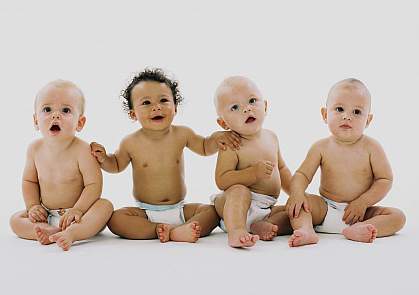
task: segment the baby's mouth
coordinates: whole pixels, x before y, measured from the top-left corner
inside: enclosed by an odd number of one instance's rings
[[[257,118],[251,116],[247,118],[245,122],[247,125],[247,123],[251,123],[255,121],[256,119]]]
[[[340,125],[341,128],[346,129],[351,129],[353,128],[349,125],[347,124],[344,124]]]
[[[157,116],[150,118],[154,121],[158,121],[164,119],[164,117],[160,115],[157,115]]]
[[[50,128],[49,130],[53,132],[59,132],[61,129],[59,125],[55,124],[53,124]]]

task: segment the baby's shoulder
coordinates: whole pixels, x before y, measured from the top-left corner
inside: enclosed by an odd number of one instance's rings
[[[42,147],[44,140],[41,138],[33,141],[28,145],[27,150],[28,153],[36,153]]]
[[[369,152],[373,152],[378,150],[382,150],[382,147],[380,143],[375,139],[369,136],[364,135],[362,139],[362,144],[365,149]]]
[[[76,136],[72,144],[72,149],[77,155],[81,155],[83,156],[87,155],[91,155],[91,151],[90,144],[87,142],[77,137]]]
[[[269,129],[264,129],[262,130],[264,135],[264,136],[268,138],[277,144],[279,144],[279,140],[277,134],[273,131]]]

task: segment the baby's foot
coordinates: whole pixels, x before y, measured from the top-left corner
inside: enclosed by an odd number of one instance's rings
[[[278,228],[278,226],[266,221],[259,221],[254,223],[250,226],[250,228],[251,232],[259,236],[261,240],[267,241],[271,241],[273,238],[277,236]]]
[[[156,233],[160,241],[160,242],[164,243],[169,241],[170,239],[170,231],[172,228],[173,227],[168,224],[158,224],[156,228]]]
[[[358,223],[343,229],[342,234],[348,239],[361,242],[372,243],[375,239],[377,236],[377,230],[372,224],[368,224]]]
[[[174,241],[183,242],[191,242],[193,243],[197,241],[200,236],[201,230],[200,226],[197,220],[192,222],[184,224],[174,228],[170,231],[170,240]]]
[[[243,229],[239,229],[237,230],[232,230],[228,232],[228,242],[231,247],[250,247],[254,246],[257,241],[259,240],[259,236],[257,235],[253,235],[247,232],[247,231]]]
[[[54,242],[65,251],[69,250],[69,249],[74,241],[74,239],[70,233],[71,232],[65,231],[61,231],[50,236],[49,239],[52,242]]]
[[[309,244],[314,244],[318,242],[319,238],[313,229],[309,229],[301,228],[294,231],[294,232],[289,239],[288,243],[290,247],[294,247],[301,246]]]
[[[49,238],[52,235],[60,231],[60,229],[56,227],[48,226],[42,226],[36,225],[34,229],[37,237],[37,240],[43,245],[47,245],[53,243]]]

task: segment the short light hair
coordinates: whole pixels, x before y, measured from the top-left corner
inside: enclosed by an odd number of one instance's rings
[[[361,91],[368,98],[369,104],[369,109],[371,109],[371,95],[368,89],[364,83],[360,80],[355,78],[348,78],[343,80],[339,81],[333,85],[329,91],[327,98],[326,105],[330,104],[329,103],[330,98],[333,92],[336,88],[341,87],[347,88],[353,90],[357,89]]]
[[[48,83],[43,87],[41,89],[37,94],[35,98],[34,107],[36,112],[36,106],[41,95],[43,91],[49,87],[64,88],[71,88],[75,90],[79,93],[80,99],[80,109],[81,115],[83,115],[85,110],[85,98],[83,93],[79,87],[74,83],[70,81],[66,80],[58,79]]]

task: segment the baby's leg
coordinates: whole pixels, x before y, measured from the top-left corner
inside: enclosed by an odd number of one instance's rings
[[[219,218],[215,209],[214,205],[200,204],[185,204],[184,209],[185,220],[189,223],[194,222],[198,222],[200,229],[200,237],[204,237],[209,235],[219,224]]]
[[[313,244],[317,243],[319,239],[313,228],[313,225],[321,224],[325,217],[327,212],[327,206],[321,197],[314,195],[306,195],[307,199],[309,203],[310,212],[306,212],[302,207],[298,218],[290,217],[290,221],[294,232],[289,240],[289,246],[292,247],[305,245],[309,244]]]
[[[135,207],[126,207],[114,211],[112,216],[108,223],[108,227],[114,234],[127,239],[155,239],[158,237],[156,232],[158,224],[153,222],[149,221],[145,211],[139,208]]]
[[[26,210],[15,213],[10,219],[10,225],[12,229],[18,237],[26,239],[34,240],[38,240],[42,244],[44,245],[52,243],[49,239],[49,236],[58,232],[60,229],[52,226],[47,223],[43,222],[34,223],[29,220]]]
[[[250,247],[254,245],[260,236],[251,234],[247,231],[246,226],[247,215],[251,202],[251,192],[246,186],[240,185],[233,185],[224,192],[223,196],[215,198],[215,207],[219,216],[223,218],[228,234],[229,245],[233,247]]]
[[[394,208],[374,206],[367,209],[363,222],[356,223],[344,229],[342,233],[346,238],[357,241],[364,242],[372,242],[377,237],[383,237],[392,235],[399,231],[404,225],[406,220],[405,216],[401,210]]]
[[[71,224],[68,228],[62,231],[50,236],[50,240],[57,243],[57,245],[61,247],[65,251],[69,249],[74,241],[84,240],[89,238],[95,235],[102,230],[111,216],[113,211],[113,206],[108,200],[104,199],[100,199],[96,201],[82,217],[80,222]]]
[[[263,220],[253,223],[250,227],[252,233],[257,235],[263,240],[268,241],[272,240],[275,236],[279,235],[288,234],[292,233],[292,229],[288,215],[285,210],[285,206],[273,206],[270,214]]]

